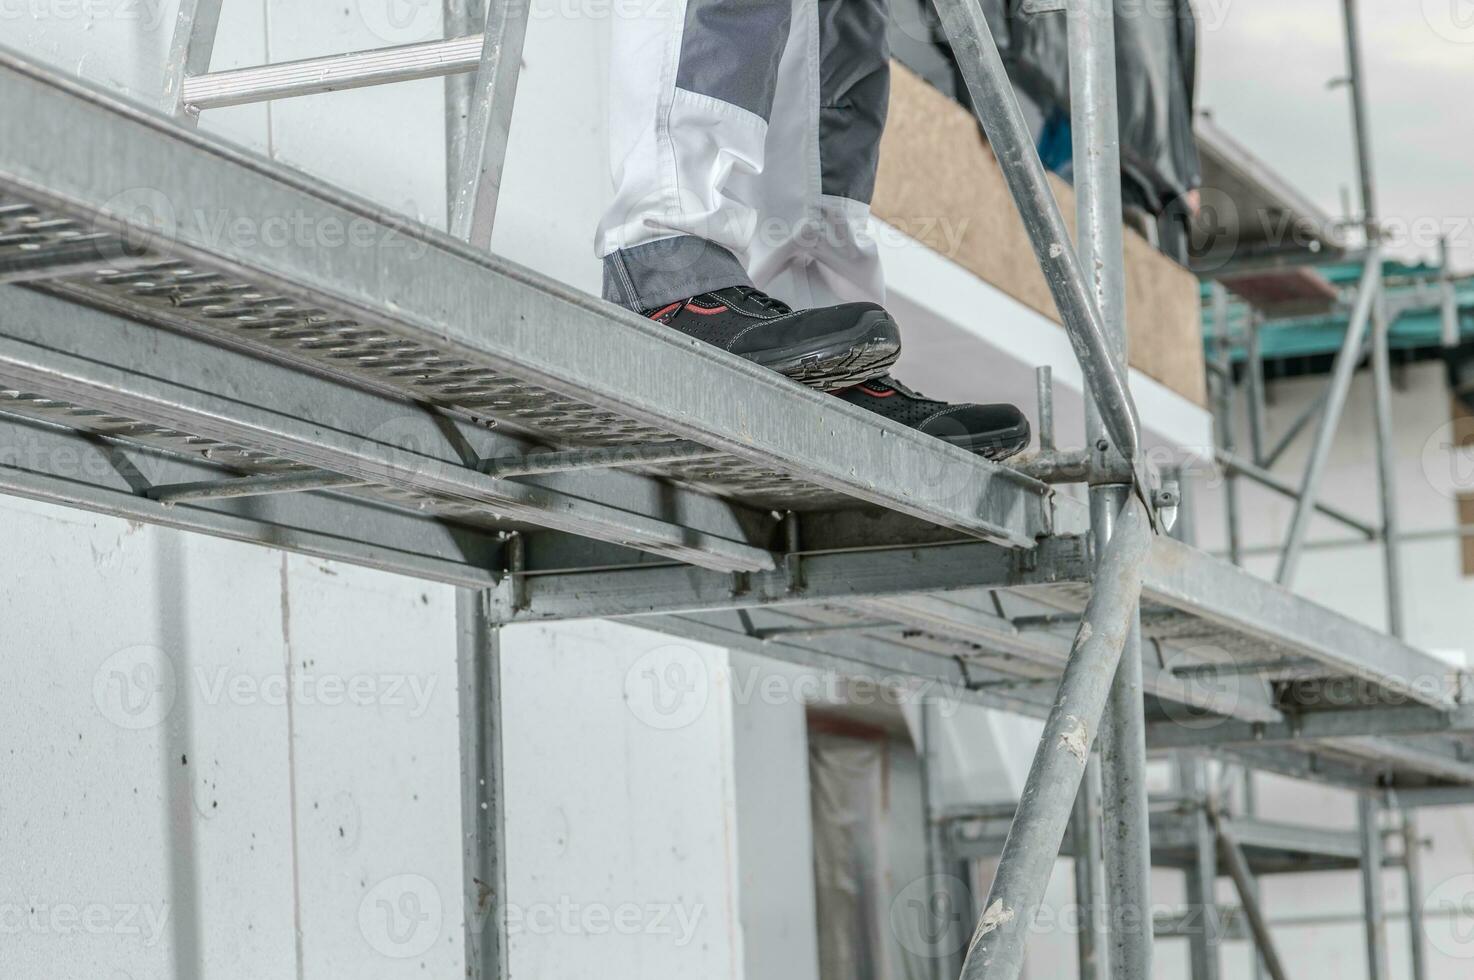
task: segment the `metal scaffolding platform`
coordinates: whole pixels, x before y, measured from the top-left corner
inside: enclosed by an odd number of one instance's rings
[[[1017,469],[988,462],[670,331],[479,249],[489,238],[522,33],[516,5],[496,5],[481,36],[234,73],[207,74],[220,0],[183,2],[165,100],[176,112],[472,69],[477,88],[449,236],[0,50],[0,491],[460,585],[468,902],[501,861],[495,634],[499,624],[611,617],[848,676],[1049,718],[964,976],[1017,977],[1025,940],[1098,733],[1106,791],[1100,805],[1119,833],[1105,853],[1106,881],[1085,904],[1145,908],[1149,841],[1143,751],[1188,751],[1371,792],[1438,795],[1474,785],[1474,720],[1457,673],[1432,656],[1157,533],[1177,499],[1145,473],[1125,369],[1118,171],[1101,147],[1116,146],[1110,16],[1070,18],[1072,72],[1082,109],[1075,128],[1093,161],[1080,171],[1080,254],[1069,241],[981,12],[964,0],[939,5],[963,74],[1001,161],[1090,388],[1090,508]],[[1292,828],[1224,820],[1211,812],[1237,880],[1311,859]],[[1111,936],[1118,976],[1147,976],[1151,960],[1148,936]],[[1163,829],[1162,858],[1199,863],[1207,814],[1198,811],[1192,845]],[[471,975],[495,977],[500,939],[467,935]],[[1314,472],[1301,505],[1314,505]]]
[[[638,616],[655,627],[810,663],[854,661],[875,672],[938,681],[967,699],[1042,714],[1052,701],[1092,580],[1084,507],[1031,479],[807,389],[445,237],[12,57],[0,59],[0,267],[8,283],[0,326],[0,401],[10,454],[0,480],[7,491],[469,585],[498,584],[495,612],[503,621]],[[1413,789],[1474,780],[1474,763],[1452,736],[1464,727],[1454,678],[1440,661],[1175,542],[1158,538],[1144,572],[1144,677],[1163,744],[1218,744],[1216,719],[1247,724],[1223,750],[1271,769],[1357,785]],[[1354,681],[1359,715],[1333,738],[1264,740],[1264,731],[1297,730],[1281,693],[1293,684],[1297,704],[1315,704],[1315,688]],[[220,219],[248,215],[264,229],[275,218],[311,232],[243,240],[217,234]],[[1379,739],[1381,706],[1400,706],[1404,741]],[[365,244],[334,247],[312,236],[355,228]]]

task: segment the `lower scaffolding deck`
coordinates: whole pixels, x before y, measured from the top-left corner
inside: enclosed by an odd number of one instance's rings
[[[0,57],[0,307],[0,490],[493,591],[494,614],[501,623],[584,617],[634,618],[652,628],[887,683],[938,683],[949,696],[1036,714],[1049,706],[1092,582],[1083,507],[1034,480],[865,413],[245,153],[2,53]],[[1473,716],[1463,707],[1461,681],[1443,662],[1170,540],[1156,540],[1145,575],[1143,658],[1152,747],[1219,751],[1266,769],[1343,784],[1415,791],[1474,783]],[[245,220],[255,234],[221,233]]]

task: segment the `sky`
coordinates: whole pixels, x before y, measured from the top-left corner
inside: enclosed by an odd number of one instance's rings
[[[1435,258],[1439,233],[1450,235],[1456,272],[1474,272],[1474,0],[1358,0],[1376,181],[1382,218],[1391,225],[1394,253],[1403,259]],[[1354,209],[1359,209],[1348,89],[1327,84],[1346,73],[1342,0],[1193,0],[1200,26],[1199,108],[1211,111],[1217,123],[1331,215],[1343,216],[1342,187],[1350,191]]]

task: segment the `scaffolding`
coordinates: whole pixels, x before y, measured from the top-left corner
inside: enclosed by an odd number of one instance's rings
[[[1027,468],[994,464],[664,330],[639,317],[487,253],[528,11],[525,4],[447,4],[448,40],[216,74],[208,71],[221,0],[183,0],[160,115],[0,51],[0,275],[7,314],[0,318],[0,491],[446,582],[459,587],[467,975],[491,979],[505,973],[497,630],[504,624],[602,616],[851,676],[1044,718],[1044,736],[998,852],[999,867],[959,970],[965,978],[1016,978],[1048,875],[1069,830],[1101,863],[1082,862],[1080,904],[1127,922],[1145,919],[1152,854],[1147,752],[1213,753],[1234,763],[1361,791],[1365,817],[1391,802],[1468,800],[1474,769],[1457,738],[1474,732],[1460,677],[1439,660],[1163,535],[1181,503],[1176,481],[1147,472],[1127,381],[1112,7],[1090,0],[1068,4],[1080,242],[1073,248],[977,0],[939,1],[944,25],[1062,316],[1091,393],[1086,450],[1045,449]],[[437,75],[447,75],[452,235],[441,234],[195,130],[199,110]],[[1203,840],[1218,840],[1271,973],[1274,953],[1249,886],[1261,841],[1196,790],[1193,829],[1199,892],[1212,890]],[[1150,976],[1152,927],[1092,932],[1084,976]],[[223,215],[311,231],[242,241],[214,233]],[[1368,877],[1369,957],[1384,963],[1377,884]],[[1348,349],[1378,316],[1370,270]],[[1089,507],[1053,491],[1051,481],[1089,484]],[[1317,466],[1299,491],[1301,510],[1316,506]],[[1345,393],[1339,368],[1320,438]],[[1285,551],[1289,571],[1303,533]]]

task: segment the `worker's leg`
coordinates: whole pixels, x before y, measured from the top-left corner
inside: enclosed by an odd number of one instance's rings
[[[605,258],[605,297],[637,310],[651,310],[710,290],[750,283],[744,262],[758,216],[752,202],[733,189],[736,184],[763,171],[779,63],[788,44],[793,8],[791,0],[673,0],[641,4],[639,16],[616,16],[612,21],[610,147],[616,194],[597,231],[597,253]]]
[[[781,63],[768,142],[768,165],[760,175],[743,174],[738,183],[745,199],[755,202],[760,214],[747,268],[760,287],[804,307],[853,300],[884,301],[884,282],[878,254],[869,231],[869,211],[889,97],[888,0],[799,0],[794,7],[790,42]]]
[[[748,269],[771,249],[764,219],[779,221],[778,239],[812,222],[810,210],[818,195],[817,173],[793,166],[791,151],[781,172],[768,172],[775,145],[790,137],[769,132],[769,120],[777,114],[809,144],[817,143],[817,85],[779,92],[780,62],[791,72],[817,71],[814,0],[673,0],[668,4],[649,3],[638,16],[613,19],[611,105],[611,156],[617,193],[599,228],[597,247],[605,262],[605,298],[651,317],[671,328],[822,389],[852,385],[883,373],[900,353],[899,330],[877,303],[846,303],[797,310],[753,288]],[[796,11],[808,26],[801,33],[791,30]]]

